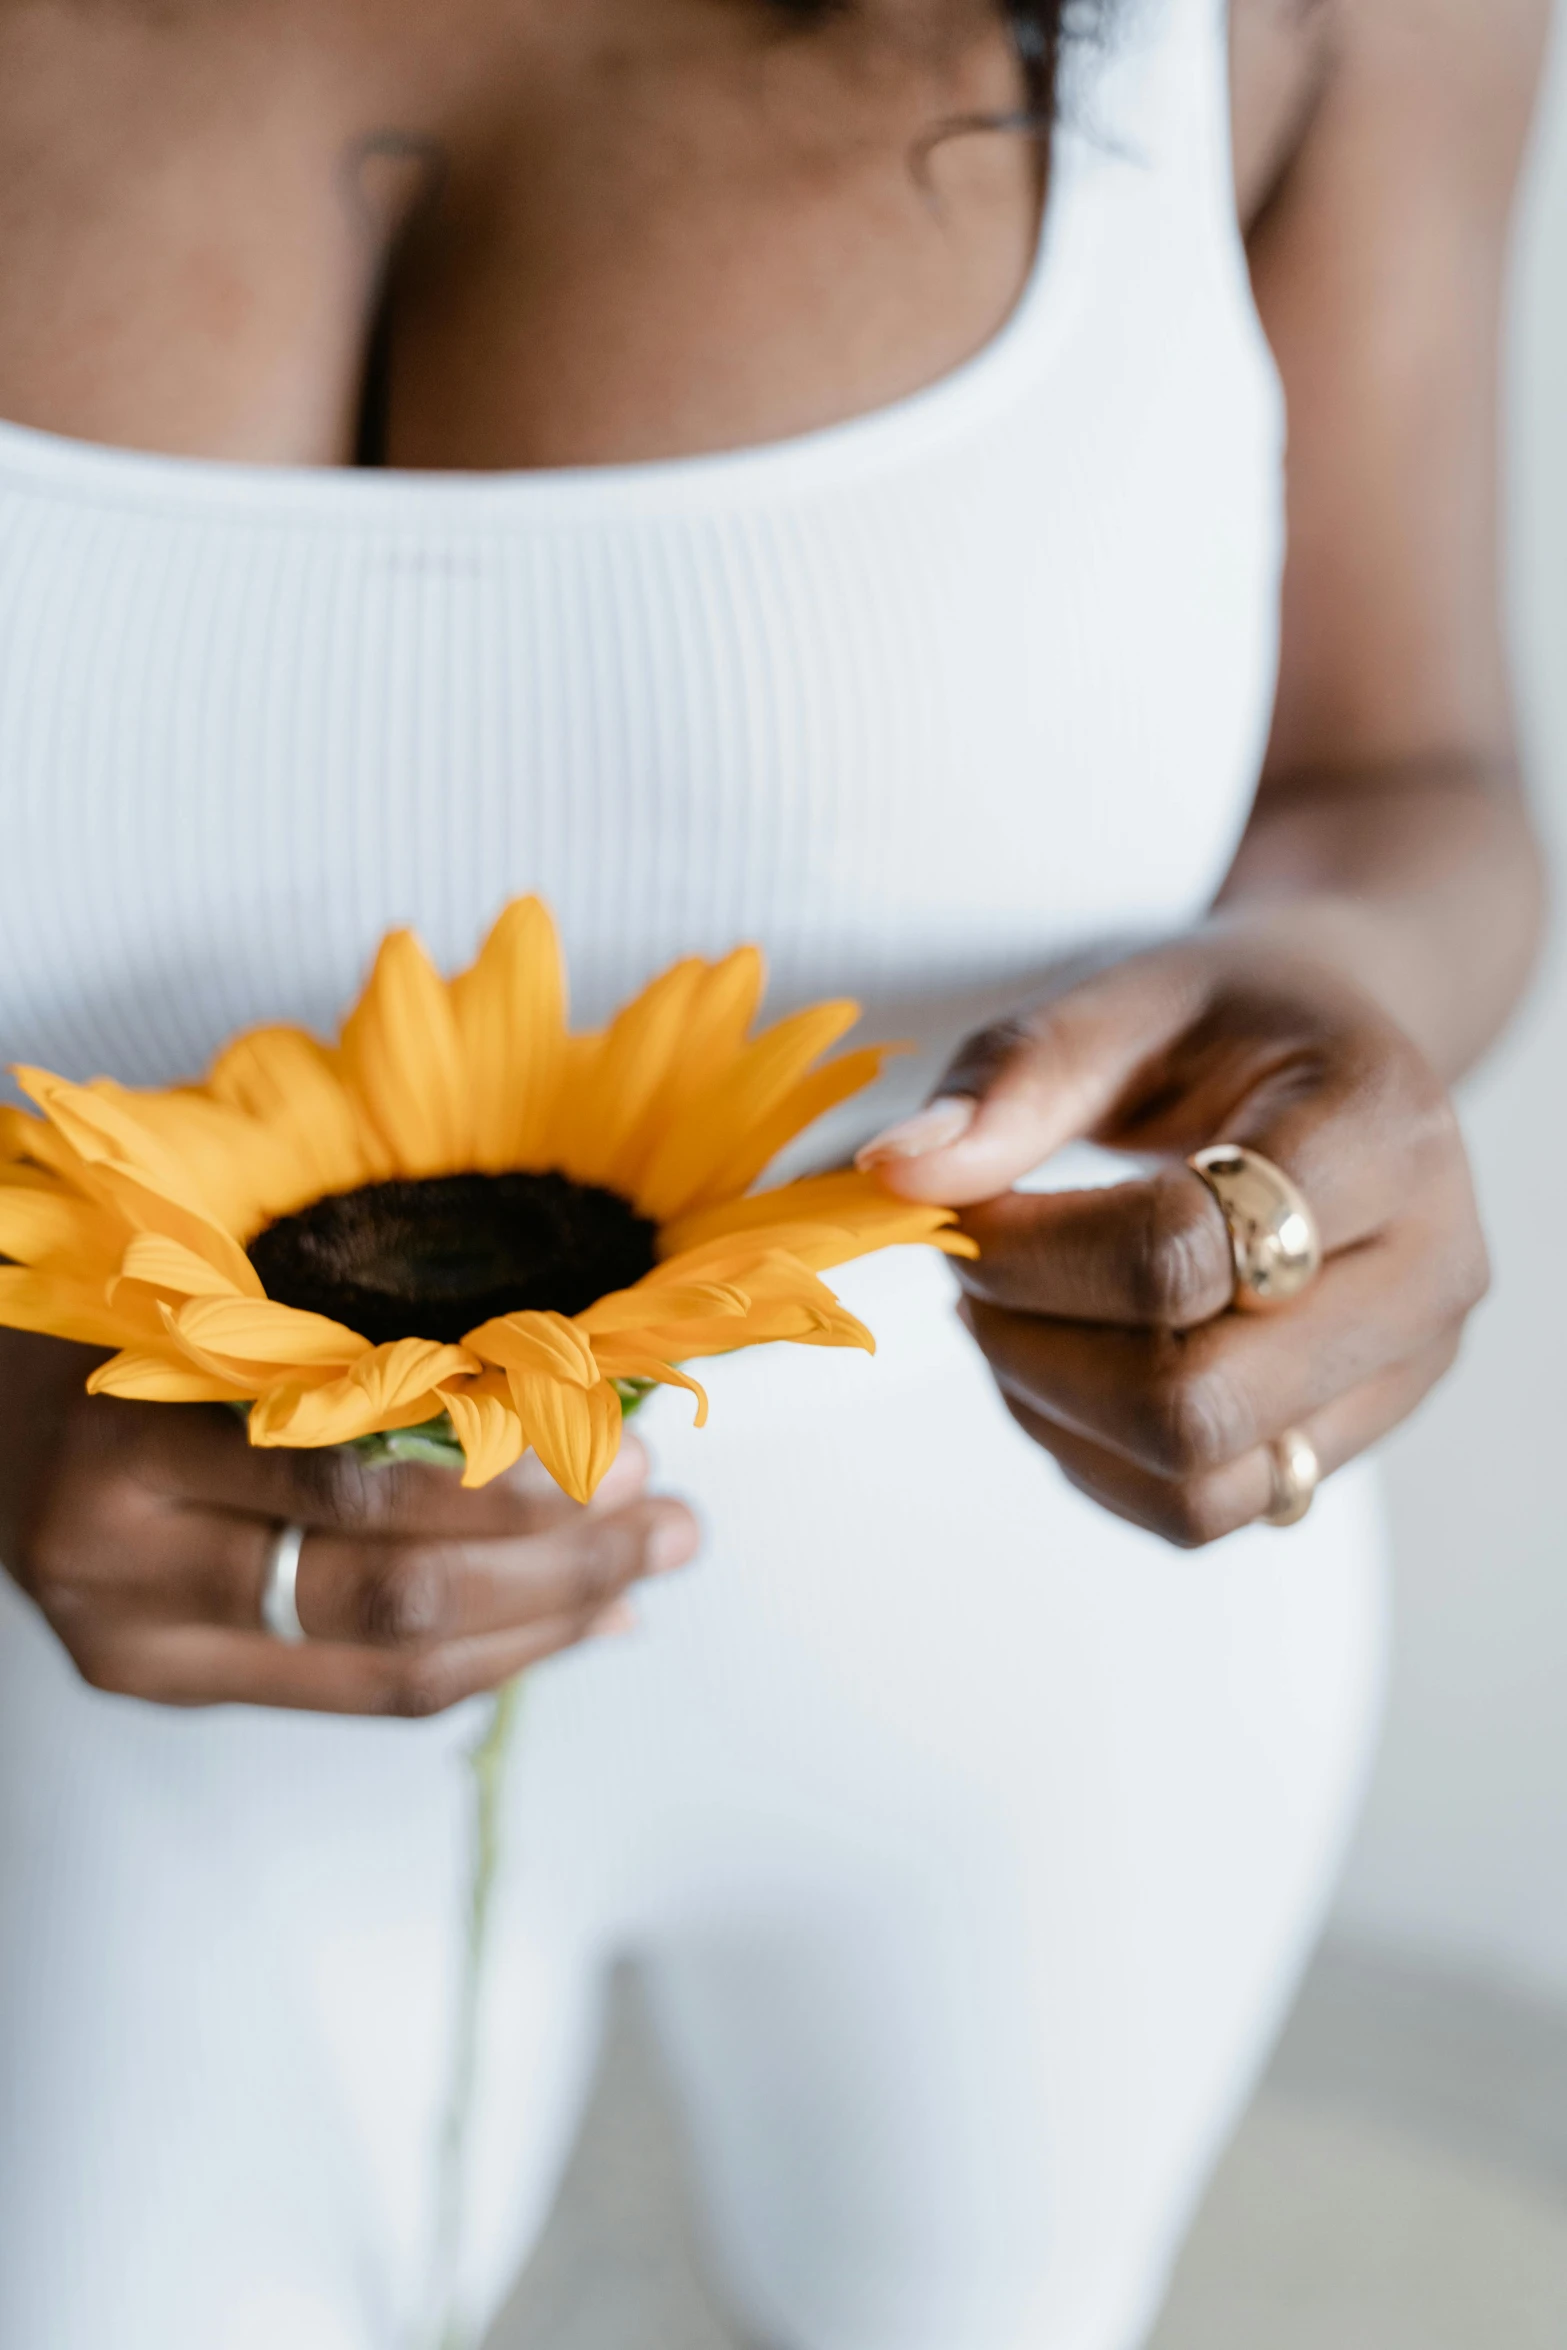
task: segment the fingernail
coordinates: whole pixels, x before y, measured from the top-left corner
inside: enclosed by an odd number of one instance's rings
[[[656,1528],[649,1539],[645,1572],[648,1577],[669,1573],[688,1563],[695,1546],[693,1533],[687,1525],[678,1519],[667,1519]]]
[[[864,1170],[889,1161],[911,1159],[951,1146],[965,1136],[974,1122],[978,1105],[972,1097],[940,1097],[907,1119],[884,1130],[857,1152],[855,1165]]]
[[[627,1602],[620,1600],[613,1603],[594,1618],[589,1628],[590,1635],[596,1637],[622,1636],[636,1629],[638,1622],[635,1612]]]

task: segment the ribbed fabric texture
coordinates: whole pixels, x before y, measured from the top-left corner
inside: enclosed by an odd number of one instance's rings
[[[734,458],[515,478],[308,474],[124,456],[0,426],[0,1056],[146,1082],[193,1072],[237,1026],[336,1019],[386,924],[411,919],[450,968],[509,894],[540,889],[562,918],[581,1016],[595,1019],[668,957],[759,938],[773,962],[775,1003],[857,991],[869,1030],[922,1048],[808,1149],[828,1160],[925,1085],[964,1028],[1023,997],[1052,956],[1189,919],[1220,879],[1249,806],[1272,694],[1282,418],[1232,219],[1223,0],[1116,0],[1117,48],[1085,59],[1055,151],[1044,244],[1018,315],[984,354],[932,391],[858,423]],[[1375,1529],[1361,1480],[1339,1477],[1287,1544],[1261,1529],[1186,1561],[1072,1491],[1008,1415],[931,1251],[897,1250],[832,1274],[879,1350],[774,1347],[705,1364],[710,1424],[668,1395],[641,1422],[664,1485],[693,1499],[706,1534],[701,1564],[639,1588],[635,1638],[592,1642],[531,1676],[506,1798],[457,2277],[467,2339],[480,2340],[549,2206],[590,2066],[597,1967],[612,1950],[641,1952],[726,2295],[751,2338],[832,2350],[1117,2350],[1134,2339],[1320,1915],[1366,1749],[1381,1653]],[[13,2350],[419,2350],[449,2339],[440,2192],[471,1854],[474,1707],[425,1723],[144,1705],[86,1687],[36,1610],[0,1581],[0,2099],[0,2345]]]
[[[343,475],[160,460],[0,426],[0,1053],[143,1083],[193,1073],[237,1026],[289,1016],[327,1027],[351,998],[382,929],[411,920],[447,968],[468,959],[495,908],[520,890],[542,891],[563,923],[579,1015],[596,1019],[669,957],[759,939],[770,955],[774,1009],[828,991],[862,998],[868,1034],[911,1038],[921,1049],[812,1147],[828,1158],[925,1085],[964,1028],[1019,998],[1053,957],[1108,934],[1164,927],[1199,910],[1221,875],[1248,805],[1270,700],[1279,533],[1279,395],[1248,297],[1229,195],[1222,13],[1217,0],[1162,0],[1084,72],[1059,136],[1040,258],[1016,315],[980,357],[924,394],[846,426],[732,457],[526,476]]]

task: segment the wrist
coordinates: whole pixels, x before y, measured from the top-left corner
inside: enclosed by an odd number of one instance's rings
[[[1279,780],[1267,784],[1213,915],[1214,932],[1319,965],[1374,1000],[1449,1083],[1491,1044],[1527,986],[1542,934],[1545,897],[1542,860],[1514,769],[1480,760],[1428,760]]]

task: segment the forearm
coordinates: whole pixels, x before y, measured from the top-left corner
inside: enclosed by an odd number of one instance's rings
[[[1538,948],[1545,904],[1542,863],[1515,771],[1456,756],[1269,778],[1214,909],[1219,921],[1264,922],[1269,940],[1330,964],[1380,1002],[1449,1082],[1470,1066],[1496,1036],[1524,989]]]

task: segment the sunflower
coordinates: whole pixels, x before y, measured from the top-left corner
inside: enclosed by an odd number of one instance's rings
[[[532,1448],[566,1493],[586,1501],[617,1454],[625,1405],[655,1384],[690,1389],[701,1424],[707,1398],[682,1364],[767,1341],[873,1348],[872,1337],[818,1278],[823,1271],[879,1247],[919,1241],[966,1253],[950,1211],[902,1203],[853,1170],[752,1191],[769,1162],[811,1121],[873,1080],[887,1048],[870,1046],[823,1060],[859,1015],[852,1002],[825,1002],[751,1034],[765,975],[757,949],[676,963],[596,1033],[568,1030],[560,946],[547,908],[528,897],[504,910],[471,968],[447,983],[409,930],[385,938],[363,995],[330,1048],[296,1026],[263,1027],[226,1046],[201,1085],[151,1092],[15,1069],[38,1113],[0,1112],[0,1324],[117,1349],[89,1377],[90,1390],[122,1397],[241,1406],[253,1445],[310,1447],[424,1436],[460,1446],[465,1484],[484,1485]]]

